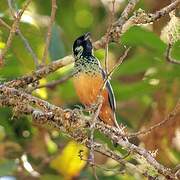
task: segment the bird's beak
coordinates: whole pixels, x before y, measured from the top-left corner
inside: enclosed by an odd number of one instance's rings
[[[91,32],[87,32],[84,36],[84,40],[88,40],[89,39],[91,34],[89,33]]]

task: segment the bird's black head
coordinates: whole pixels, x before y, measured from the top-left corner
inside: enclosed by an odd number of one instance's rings
[[[90,34],[89,32],[81,36],[76,39],[73,45],[73,52],[75,59],[77,59],[81,57],[82,56],[87,56],[92,54],[92,44],[90,40]]]

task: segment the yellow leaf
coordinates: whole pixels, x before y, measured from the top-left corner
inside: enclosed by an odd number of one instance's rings
[[[6,44],[2,42],[0,42],[0,49],[6,48],[5,47]]]
[[[47,99],[48,97],[47,91],[46,88],[39,88],[41,89],[36,89],[35,93],[43,99]],[[42,85],[46,84],[46,79],[41,79],[40,81],[40,85]]]
[[[82,150],[83,152],[83,159],[87,159],[88,155],[88,150],[85,146],[81,145],[74,141],[70,141],[63,150],[56,158],[52,160],[50,166],[55,169],[64,176],[65,179],[71,179],[76,176],[77,176],[84,167],[86,165],[86,161],[85,160],[81,160],[79,156],[79,151]]]

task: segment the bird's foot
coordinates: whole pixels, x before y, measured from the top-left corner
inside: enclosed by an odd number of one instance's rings
[[[88,112],[94,112],[97,108],[97,104],[93,104],[90,106],[85,106],[85,111]]]

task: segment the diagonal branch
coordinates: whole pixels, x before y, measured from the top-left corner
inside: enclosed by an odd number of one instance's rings
[[[35,88],[36,89],[45,88],[43,87],[49,88],[53,88],[60,84],[64,83],[65,82],[73,76],[73,73],[72,72],[64,76],[57,80],[52,81],[44,85],[40,85]]]
[[[73,59],[71,55],[70,55],[63,58],[53,62],[48,65],[41,68],[36,71],[32,72],[30,75],[26,75],[21,77],[5,83],[7,85],[10,87],[14,87],[19,88],[25,87],[29,84],[33,83],[46,76],[53,72],[54,72],[60,68],[61,68],[68,65],[73,62]]]
[[[33,51],[33,50],[30,45],[28,41],[24,36],[19,28],[17,26],[17,34],[19,35],[25,46],[25,47],[32,57],[33,58],[36,69],[37,69],[39,65],[38,63],[38,59],[36,55]],[[15,20],[16,18],[16,14],[17,12],[13,9],[12,0],[8,0],[8,5],[11,12],[11,14],[14,18]]]
[[[159,19],[163,16],[164,16],[175,9],[176,8],[180,5],[180,0],[174,0],[176,1],[172,2],[167,6],[163,8],[155,13],[151,15],[151,18],[148,23],[153,22]]]
[[[140,0],[130,0],[128,4],[122,13],[120,18],[115,22],[113,24],[110,32],[107,32],[106,34],[93,44],[95,49],[97,49],[105,47],[107,41],[107,37],[109,37],[109,42],[117,41],[119,39],[122,29],[123,26],[128,19],[129,16],[131,12],[132,12],[136,5],[139,1]]]
[[[141,135],[144,136],[148,134],[155,129],[158,128],[168,122],[172,120],[174,120],[175,116],[180,112],[180,99],[179,99],[173,111],[170,113],[168,115],[164,120],[156,124],[145,130],[144,130],[134,133],[128,135],[128,138],[136,137]]]
[[[9,34],[6,44],[6,46],[2,51],[0,54],[0,66],[4,65],[3,64],[3,60],[8,50],[11,46],[13,40],[18,28],[20,21],[21,18],[25,10],[28,6],[32,0],[26,0],[26,1],[23,6],[21,10],[18,13],[16,19],[15,19],[10,31]]]
[[[51,15],[50,22],[49,24],[47,33],[46,37],[46,41],[43,55],[42,60],[42,65],[43,65],[45,64],[48,53],[48,51],[49,45],[51,40],[52,28],[55,18],[57,6],[56,0],[51,0],[51,7],[52,5],[51,11]]]

